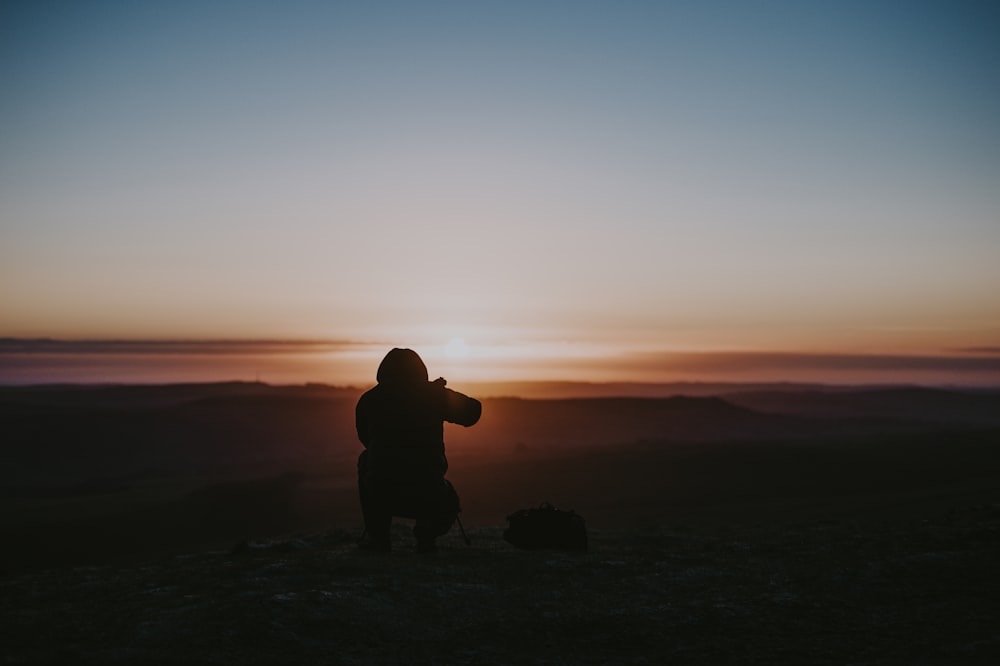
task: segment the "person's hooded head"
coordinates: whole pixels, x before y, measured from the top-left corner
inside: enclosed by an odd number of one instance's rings
[[[425,364],[416,352],[407,348],[393,348],[385,356],[379,366],[377,373],[377,380],[379,384],[389,386],[408,386],[424,384],[428,381],[428,373]]]

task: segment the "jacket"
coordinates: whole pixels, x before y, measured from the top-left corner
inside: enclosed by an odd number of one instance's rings
[[[359,439],[367,451],[367,466],[372,474],[382,479],[398,479],[408,477],[443,476],[447,470],[443,433],[445,421],[469,427],[479,420],[482,407],[479,401],[446,387],[446,381],[440,378],[432,382],[428,381],[426,367],[413,350],[396,348],[389,352],[379,367],[377,385],[362,395],[356,406],[356,428]]]

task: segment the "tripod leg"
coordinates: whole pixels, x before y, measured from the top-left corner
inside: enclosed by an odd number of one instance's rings
[[[467,535],[462,524],[460,519],[456,515],[456,520],[463,538],[467,546],[471,546],[471,541]]]

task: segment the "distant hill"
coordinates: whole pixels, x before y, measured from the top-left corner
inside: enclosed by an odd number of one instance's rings
[[[950,424],[972,426],[1000,426],[1000,390],[969,389],[965,390],[916,387],[860,388],[847,391],[831,391],[823,389],[793,390],[773,387],[765,390],[752,390],[744,389],[723,393],[726,399],[743,406],[763,412],[833,419],[854,419],[871,418],[892,419],[917,423]]]
[[[484,398],[483,419],[472,429],[448,424],[445,431],[451,478],[460,492],[467,525],[497,525],[514,509],[547,501],[582,511],[595,526],[731,523],[869,516],[1000,500],[999,392],[895,388],[850,390],[792,389],[783,385],[711,396],[552,398]],[[362,389],[234,383],[197,385],[80,387],[0,387],[0,452],[0,532],[22,548],[0,552],[0,569],[100,562],[217,545],[253,536],[273,536],[334,525],[352,529],[360,524],[355,461],[361,448],[354,427],[354,407]]]
[[[148,386],[99,386],[0,387],[0,426],[4,435],[5,464],[0,472],[0,486],[74,486],[95,478],[105,479],[138,475],[152,477],[229,466],[269,463],[300,464],[335,459],[358,452],[353,409],[361,389],[321,385],[285,386],[237,383]],[[725,397],[678,395],[662,398],[606,397],[542,399],[484,398],[483,420],[473,429],[448,426],[449,451],[559,448],[624,444],[653,440],[685,442],[786,440],[870,433],[920,431],[928,427],[973,428],[1000,426],[1000,391],[965,391],[916,388],[856,389],[792,388],[788,385],[771,385],[765,390],[750,386],[723,385]]]
[[[320,386],[279,387],[250,383],[180,385],[91,387],[69,386],[0,388],[0,427],[4,433],[6,463],[0,471],[0,487],[66,486],[78,484],[92,478],[144,477],[149,478],[274,461],[296,461],[324,459],[341,444],[354,439],[353,412],[357,390]]]
[[[287,386],[275,386],[257,382],[221,382],[209,383],[150,385],[77,385],[69,384],[10,386],[0,385],[0,407],[5,408],[13,406],[69,407],[76,406],[88,408],[97,407],[117,408],[160,407],[193,402],[198,400],[255,396],[260,397],[341,398],[348,397],[355,398],[362,392],[357,388],[314,384]]]
[[[477,432],[468,434],[470,439],[484,439],[489,443],[521,443],[525,445],[539,445],[577,447],[604,444],[632,443],[652,438],[685,441],[700,441],[787,435],[792,432],[802,432],[803,425],[798,417],[764,415],[717,397],[697,397],[678,396],[669,398],[592,398],[531,400],[507,398],[485,399],[484,416]],[[464,436],[460,430],[454,434]]]
[[[480,397],[518,397],[528,399],[590,398],[605,397],[663,398],[678,396],[719,396],[736,392],[775,390],[786,391],[822,390],[827,391],[853,390],[858,387],[834,387],[817,384],[789,383],[727,383],[693,382],[653,383],[629,382],[535,381],[513,382],[465,382],[458,389]]]

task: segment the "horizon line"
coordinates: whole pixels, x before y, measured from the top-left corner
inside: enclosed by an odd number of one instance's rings
[[[198,337],[186,338],[154,338],[84,337],[76,338],[0,336],[0,353],[12,352],[93,353],[179,353],[203,350],[218,353],[228,353],[246,350],[280,352],[306,347],[327,347],[344,349],[364,347],[391,347],[396,344],[375,339],[277,337],[273,338]],[[627,352],[626,356],[643,358],[648,361],[666,357],[729,357],[738,363],[750,358],[793,359],[821,361],[838,360],[852,362],[869,360],[896,361],[965,360],[1000,361],[1000,346],[971,346],[940,349],[923,353],[850,352],[833,349],[804,351],[792,349],[780,350],[754,348],[678,349],[638,350]],[[414,344],[419,347],[428,345]]]
[[[416,345],[432,371],[466,383],[572,382],[578,385],[601,384],[663,385],[687,382],[761,384],[976,386],[1000,385],[1000,353],[990,353],[993,347],[920,353],[861,353],[845,351],[689,350],[607,348],[569,351],[542,347],[473,345],[466,356],[449,356],[446,347]],[[69,339],[0,337],[0,383],[24,384],[81,383],[179,383],[247,380],[255,377],[282,384],[331,382],[338,385],[365,385],[385,350],[395,345],[371,340],[329,339]]]

